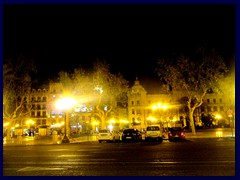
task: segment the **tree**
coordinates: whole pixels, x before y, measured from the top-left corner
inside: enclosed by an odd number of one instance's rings
[[[106,121],[109,116],[116,110],[117,102],[119,102],[124,106],[127,102],[126,95],[128,88],[128,81],[124,79],[122,75],[119,73],[115,75],[116,74],[111,74],[109,70],[110,68],[109,64],[107,64],[105,60],[101,61],[98,59],[94,62],[93,66],[94,70],[93,71],[93,85],[96,92],[95,96],[97,100],[96,103],[95,116],[96,116],[100,119],[101,123],[101,127],[102,129],[106,128]]]
[[[183,56],[183,55],[178,58],[176,62],[172,61],[167,61],[162,59],[157,62],[158,66],[157,65],[156,71],[163,83],[167,84],[171,93],[177,92],[182,94],[187,97],[186,105],[187,105],[189,112],[189,117],[193,135],[196,133],[193,115],[196,108],[202,106],[204,96],[210,89],[217,93],[221,88],[219,85],[220,80],[222,79],[227,71],[227,68],[222,57],[217,54],[214,50],[208,52],[204,49],[200,49],[193,58]]]
[[[7,134],[8,138],[10,135],[10,128],[21,121],[22,120],[19,119],[30,115],[31,105],[29,98],[29,93],[31,90],[31,80],[30,73],[32,72],[36,72],[36,69],[32,61],[29,60],[23,56],[19,56],[16,60],[11,59],[7,59],[4,61],[3,70],[3,117],[4,121],[9,123]]]
[[[120,73],[115,75],[109,72],[110,65],[105,62],[98,59],[93,63],[93,69],[87,71],[81,68],[75,68],[73,72],[68,73],[63,71],[59,73],[59,82],[61,83],[64,97],[69,95],[75,99],[80,103],[91,103],[95,108],[92,112],[92,116],[100,120],[102,129],[106,128],[106,121],[116,109],[117,102],[121,102],[122,105],[126,104],[127,100],[125,96],[128,89],[128,81],[126,81]]]

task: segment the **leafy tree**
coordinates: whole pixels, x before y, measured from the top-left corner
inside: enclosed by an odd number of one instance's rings
[[[109,68],[111,67],[104,61],[97,59],[93,64],[92,70],[87,71],[81,68],[77,68],[72,72],[68,73],[63,71],[59,73],[59,81],[62,85],[62,90],[63,90],[62,94],[65,96],[70,96],[79,101],[79,103],[92,103],[95,108],[92,113],[92,116],[98,118],[101,123],[101,128],[106,128],[106,121],[116,109],[117,102],[119,102],[123,105],[126,105],[127,100],[126,97],[126,93],[128,89],[128,81],[125,80],[121,74],[111,74]]]
[[[219,84],[220,81],[224,76],[227,71],[227,68],[222,57],[217,54],[214,50],[208,52],[204,49],[199,49],[195,56],[191,57],[180,56],[176,61],[167,61],[162,59],[157,62],[158,66],[157,65],[156,71],[163,83],[167,84],[171,93],[179,92],[183,94],[182,95],[187,97],[186,105],[187,105],[189,112],[189,117],[193,134],[196,134],[193,115],[196,108],[202,105],[205,94],[211,89],[215,92],[219,92],[220,87]]]
[[[36,72],[36,69],[32,61],[29,60],[23,56],[19,56],[16,60],[11,59],[7,59],[4,61],[3,68],[3,115],[4,121],[8,122],[9,124],[9,128],[11,128],[16,123],[21,120],[19,119],[30,115],[29,114],[31,109],[31,105],[29,101],[29,96],[28,96],[31,90],[31,78],[30,76],[31,72]],[[8,138],[10,135],[10,129],[9,129],[8,129],[7,134]]]
[[[119,102],[124,106],[125,106],[127,102],[126,95],[128,88],[128,81],[124,79],[122,75],[120,73],[115,75],[116,74],[111,74],[109,70],[110,66],[105,62],[107,61],[101,61],[98,59],[94,62],[93,67],[93,86],[96,92],[95,96],[97,101],[96,102],[95,116],[96,116],[100,119],[101,123],[101,127],[102,129],[106,128],[106,121],[108,117],[110,117],[111,113],[115,111],[116,110],[117,102]]]

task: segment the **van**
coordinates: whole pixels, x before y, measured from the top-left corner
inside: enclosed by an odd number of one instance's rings
[[[145,135],[145,139],[146,141],[151,140],[156,140],[160,142],[162,142],[163,138],[163,134],[161,129],[160,126],[156,125],[149,125],[151,126],[147,126]]]

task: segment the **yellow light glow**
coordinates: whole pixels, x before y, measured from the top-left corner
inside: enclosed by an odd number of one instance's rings
[[[93,124],[91,125],[95,125],[95,126],[99,125],[99,122],[95,121],[91,123]]]
[[[26,123],[27,125],[36,123],[34,121],[30,119],[31,120],[26,121]]]
[[[56,102],[56,108],[60,110],[66,110],[76,105],[76,101],[74,99],[66,97],[67,98],[60,99],[60,100]]]
[[[111,132],[113,128],[113,125],[109,125],[108,127]]]
[[[130,122],[127,120],[120,120],[120,123],[124,124],[128,124]]]
[[[215,118],[217,119],[221,119],[221,116],[220,115],[216,115]]]
[[[156,118],[151,116],[150,116],[146,119],[152,121],[156,121]]]
[[[117,122],[113,119],[109,120],[110,125],[111,124],[115,124],[113,123]]]
[[[162,109],[166,110],[168,107],[167,105],[164,105],[163,104]]]
[[[4,122],[4,127],[9,125],[9,122],[5,123]]]

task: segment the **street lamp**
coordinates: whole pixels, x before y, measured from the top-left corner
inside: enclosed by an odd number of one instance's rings
[[[76,101],[74,99],[70,98],[66,98],[68,97],[61,99],[58,101],[57,100],[56,107],[57,109],[61,110],[65,110],[65,134],[63,140],[62,138],[62,143],[68,143],[70,142],[67,135],[67,110],[73,107],[76,103]]]

